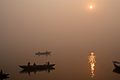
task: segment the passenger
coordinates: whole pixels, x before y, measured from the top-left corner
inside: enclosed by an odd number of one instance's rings
[[[33,66],[36,66],[36,63],[34,62]]]
[[[28,66],[30,66],[30,62],[28,62]]]
[[[49,67],[50,63],[49,60],[47,64]]]
[[[3,74],[3,72],[1,68],[0,74]]]

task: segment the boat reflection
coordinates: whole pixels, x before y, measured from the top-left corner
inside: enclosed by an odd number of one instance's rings
[[[9,78],[10,77],[1,77],[0,80],[5,80]]]
[[[49,73],[54,70],[56,69],[53,67],[49,68],[43,69],[37,69],[31,70],[33,69],[25,70],[25,69],[19,72],[22,74],[25,74],[23,73],[30,75],[32,73],[36,74],[38,72],[44,72],[45,71]]]
[[[90,76],[93,77],[95,76],[95,71],[96,61],[96,57],[94,53],[92,51],[88,57],[89,61],[88,61],[90,68]]]
[[[36,75],[36,72],[40,72],[45,71],[49,73],[53,70],[55,70],[54,65],[55,67],[55,64],[51,64],[50,62],[45,63],[47,64],[36,65],[35,63],[32,65],[31,66],[29,61],[28,64],[29,65],[19,65],[20,68],[22,68],[22,72],[21,70],[20,73],[28,73],[30,75],[31,72],[34,72]]]

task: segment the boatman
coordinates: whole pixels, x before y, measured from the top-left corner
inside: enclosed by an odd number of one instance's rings
[[[49,67],[50,63],[48,60],[48,65]]]
[[[28,62],[28,66],[30,66],[30,62]]]
[[[33,66],[36,66],[36,63],[34,62]]]
[[[3,72],[1,68],[0,74],[3,74]]]

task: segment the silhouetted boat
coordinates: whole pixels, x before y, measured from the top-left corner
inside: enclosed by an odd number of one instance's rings
[[[7,76],[10,74],[3,73],[2,69],[1,71],[0,74],[0,79],[2,80],[10,77]]]
[[[52,67],[56,65],[54,64],[50,64],[48,61],[48,64],[38,65],[35,64],[33,65],[28,64],[30,65],[21,65],[18,67],[20,67],[25,70],[41,70],[50,68],[54,68]]]
[[[120,62],[116,61],[113,61],[113,64],[115,68],[120,69]]]
[[[113,72],[120,74],[120,69],[119,68],[115,68],[114,67]]]
[[[28,73],[30,75],[31,72],[35,72],[33,73],[44,71],[50,72],[51,70],[55,70],[54,66],[56,65],[54,64],[50,64],[49,62],[46,64],[40,65],[36,65],[35,63],[32,65],[31,66],[29,61],[28,64],[29,65],[20,65],[19,68],[20,66],[23,70],[19,72],[22,73]]]
[[[115,68],[114,67],[113,72],[120,74],[120,62],[117,61],[113,61],[113,64]]]
[[[47,56],[51,54],[51,52],[49,51],[45,51],[47,52],[38,52],[34,54],[36,55],[40,55],[38,56],[42,55],[46,55]]]

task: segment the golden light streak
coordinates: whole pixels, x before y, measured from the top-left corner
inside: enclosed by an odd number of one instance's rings
[[[91,52],[89,56],[88,56],[90,68],[90,73],[91,77],[94,77],[95,73],[94,74],[95,70],[96,58],[95,54],[92,52]]]

